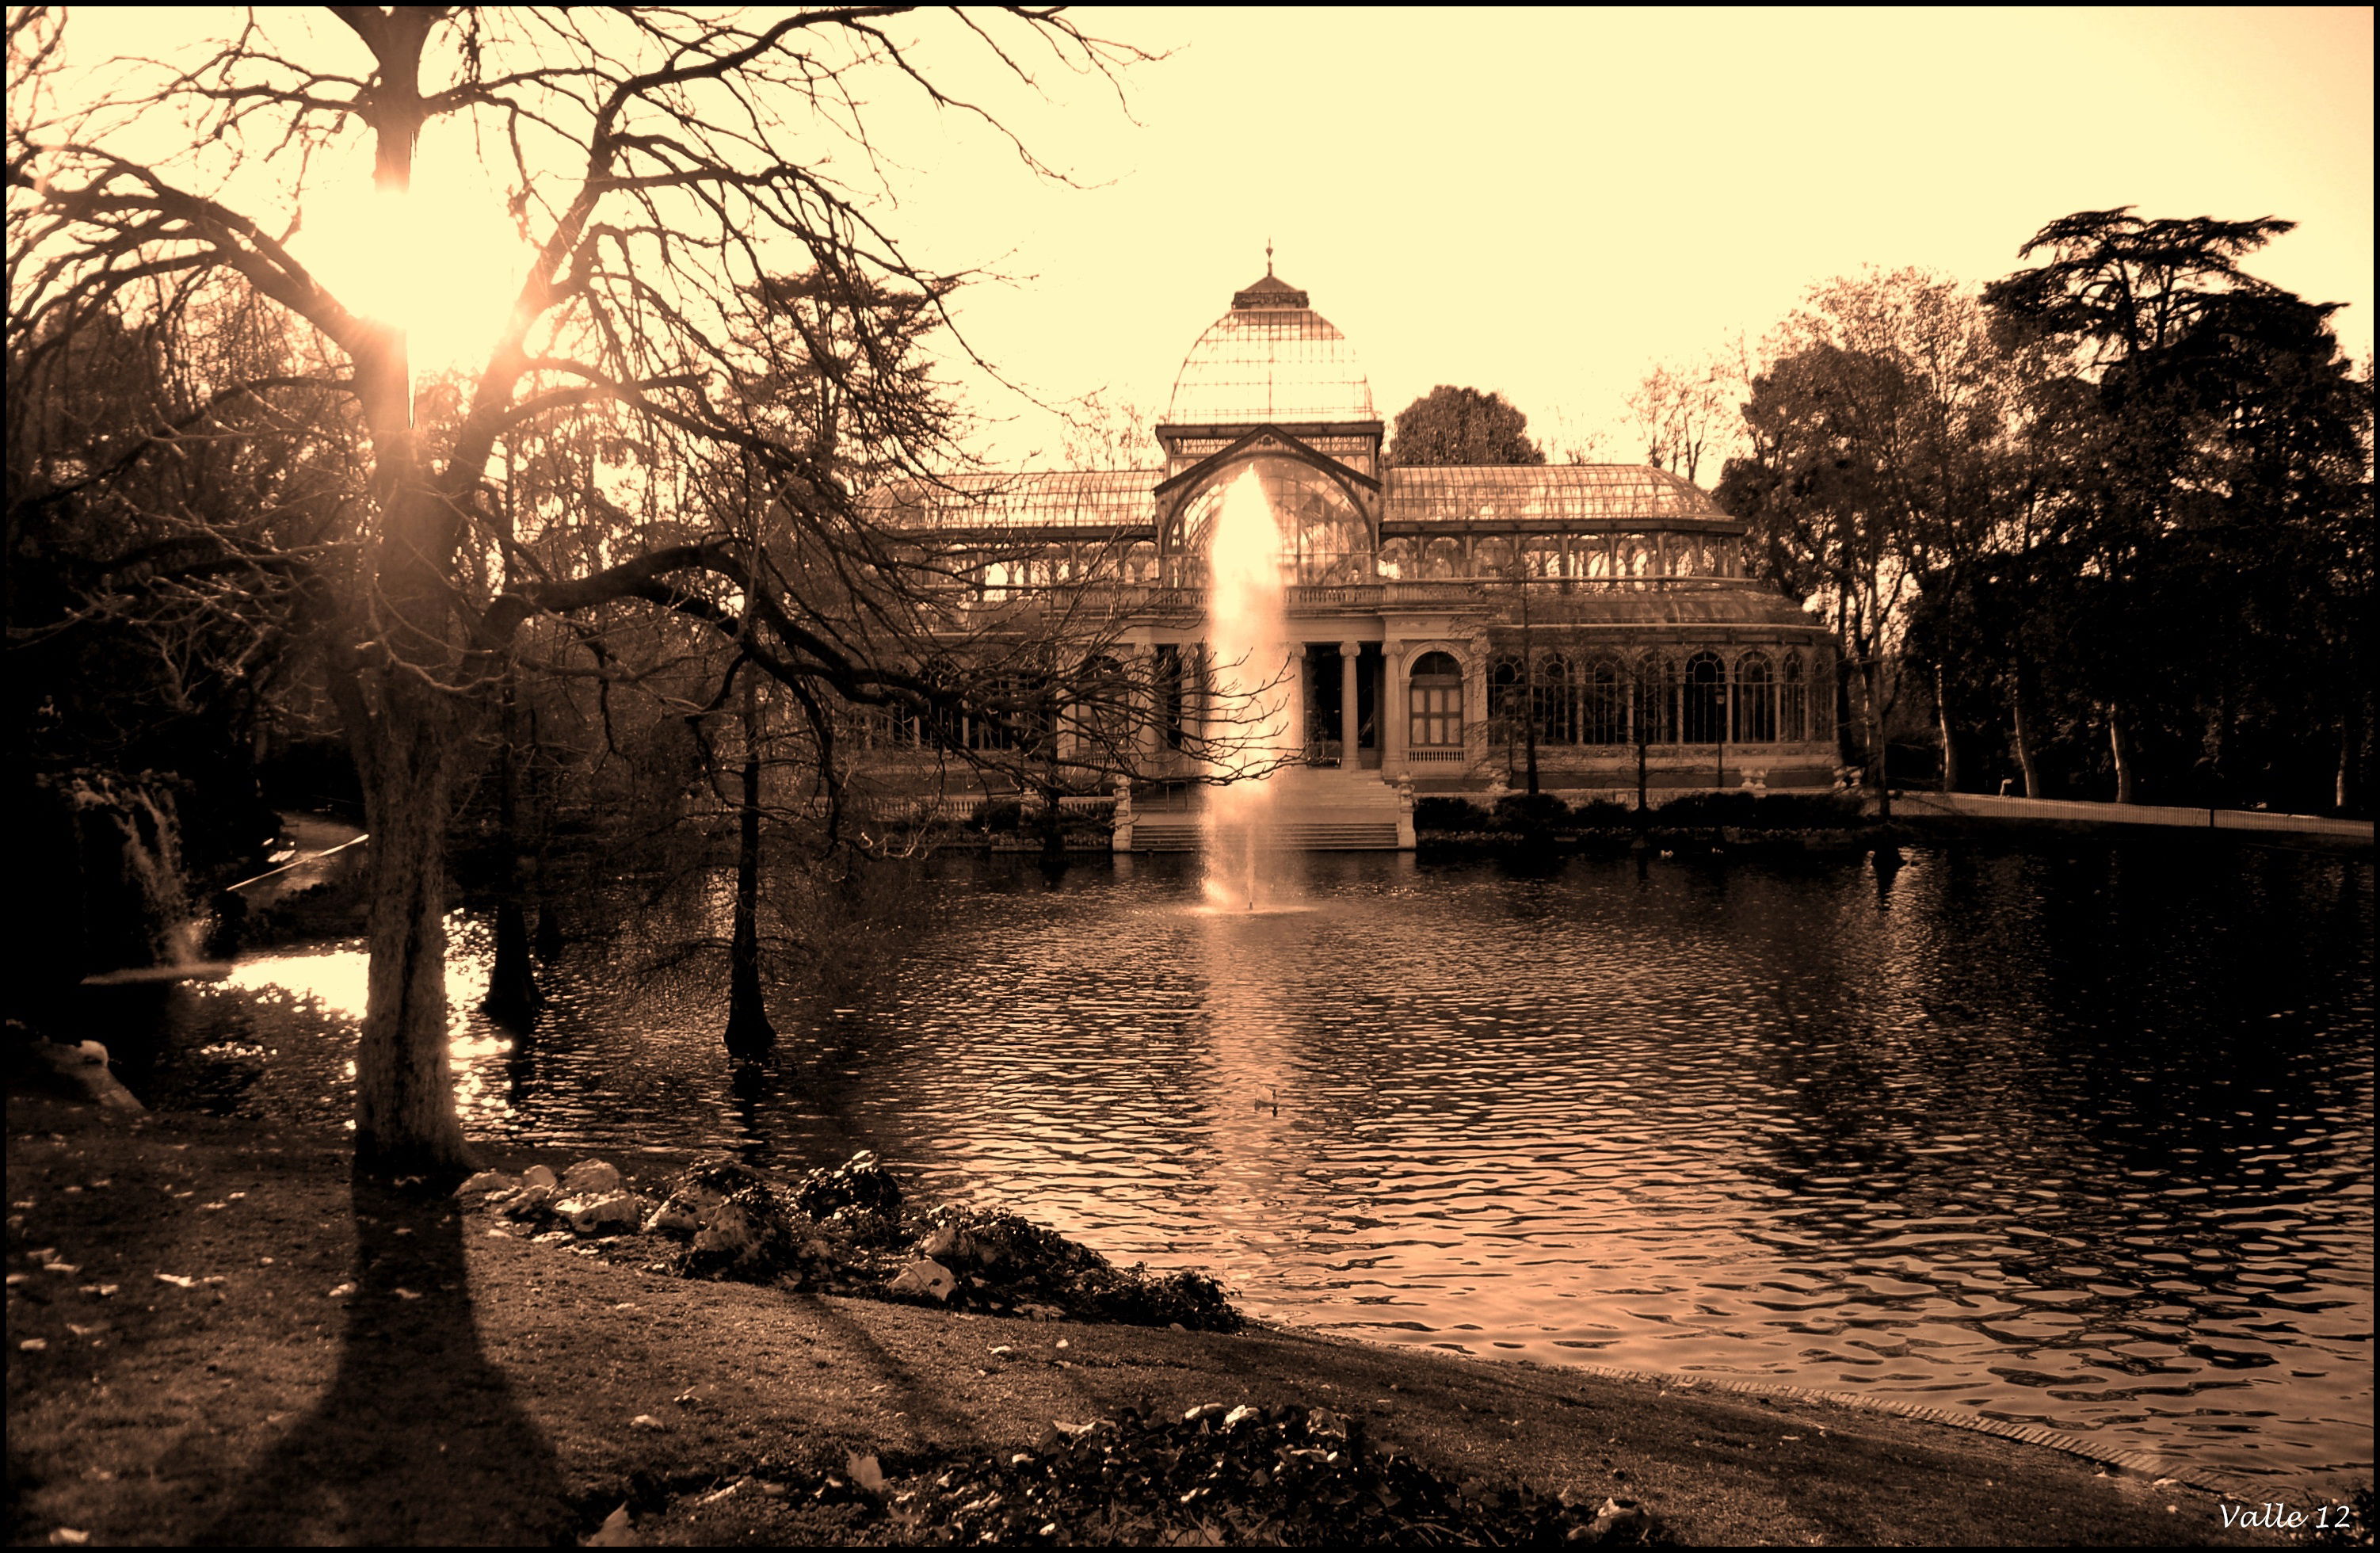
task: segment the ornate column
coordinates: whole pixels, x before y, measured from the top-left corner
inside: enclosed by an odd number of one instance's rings
[[[1342,770],[1355,770],[1360,764],[1358,740],[1360,735],[1358,680],[1359,642],[1349,640],[1339,643],[1341,664],[1341,702],[1340,734],[1342,747],[1340,765]]]
[[[1145,703],[1140,709],[1141,718],[1132,738],[1144,770],[1153,770],[1164,754],[1163,723],[1166,713],[1164,689],[1160,681],[1158,647],[1153,642],[1137,649],[1141,671],[1139,697]]]
[[[1484,764],[1488,757],[1488,691],[1489,639],[1484,631],[1470,638],[1468,661],[1462,665],[1464,683],[1463,737],[1463,766],[1466,771]]]
[[[1408,734],[1409,697],[1403,675],[1404,651],[1402,643],[1383,638],[1383,692],[1379,709],[1381,725],[1384,774],[1402,773],[1405,764],[1405,749]]]

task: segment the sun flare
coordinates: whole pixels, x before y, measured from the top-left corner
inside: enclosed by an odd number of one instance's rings
[[[309,198],[296,249],[323,284],[352,310],[405,331],[416,375],[474,367],[484,359],[512,308],[528,262],[528,249],[494,198],[476,191],[439,192],[425,179],[408,193],[382,193],[366,185],[328,189]]]

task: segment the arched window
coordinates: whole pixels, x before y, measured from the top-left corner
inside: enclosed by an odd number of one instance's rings
[[[1755,649],[1741,655],[1736,667],[1733,739],[1739,743],[1766,744],[1774,742],[1777,735],[1776,686],[1767,655]]]
[[[1524,699],[1525,677],[1524,661],[1516,654],[1503,653],[1490,660],[1488,677],[1488,713],[1490,723],[1489,739],[1498,744],[1518,743],[1523,737]]]
[[[1400,538],[1388,540],[1381,547],[1377,561],[1381,578],[1391,581],[1403,579],[1414,574],[1415,566],[1414,546],[1411,540]]]
[[[1608,545],[1599,541],[1586,553],[1584,574],[1588,579],[1608,580],[1613,576],[1613,562],[1611,551]]]
[[[1451,579],[1463,574],[1464,568],[1462,547],[1458,541],[1445,537],[1429,540],[1425,549],[1422,564],[1422,576],[1431,580]]]
[[[1807,700],[1803,655],[1798,651],[1791,651],[1784,656],[1779,697],[1779,737],[1789,742],[1800,742],[1808,737]]]
[[[1629,675],[1621,664],[1614,659],[1601,656],[1585,667],[1579,690],[1579,721],[1578,742],[1591,746],[1619,746],[1628,743]]]
[[[1683,742],[1690,744],[1717,744],[1726,737],[1727,687],[1724,663],[1717,654],[1706,650],[1694,653],[1686,662],[1683,685]]]
[[[1513,548],[1510,541],[1500,537],[1489,537],[1476,541],[1473,552],[1472,575],[1480,577],[1502,578],[1514,576],[1516,564]]]
[[[1623,536],[1620,542],[1620,575],[1632,578],[1644,578],[1651,573],[1654,564],[1654,552],[1643,535]]]
[[[1372,564],[1369,526],[1333,478],[1296,459],[1268,455],[1250,459],[1244,467],[1253,469],[1281,531],[1281,558],[1284,583],[1328,585],[1369,581]],[[1240,467],[1226,470],[1187,502],[1173,535],[1172,553],[1181,559],[1184,577],[1201,581],[1210,526],[1243,476]]]
[[[1442,759],[1459,757],[1463,744],[1463,687],[1461,669],[1453,658],[1443,651],[1425,653],[1415,664],[1409,679],[1409,750],[1416,759]]]
[[[1573,745],[1579,741],[1579,703],[1568,660],[1559,653],[1548,654],[1537,666],[1533,698],[1538,740],[1543,744]]]

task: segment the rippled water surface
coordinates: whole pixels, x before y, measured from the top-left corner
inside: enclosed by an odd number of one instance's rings
[[[2269,850],[2122,848],[2048,855],[1922,852],[1888,880],[1854,863],[1706,866],[1582,858],[1548,878],[1369,855],[1309,858],[1303,909],[1245,916],[1205,912],[1189,863],[1155,858],[1079,864],[1057,879],[1000,860],[930,865],[929,924],[863,1004],[795,1030],[774,1069],[733,1079],[718,1050],[715,977],[637,978],[628,948],[583,942],[562,967],[554,1013],[529,1043],[458,1020],[464,1103],[476,1134],[615,1147],[724,1145],[797,1165],[872,1146],[939,1194],[1003,1200],[1122,1259],[1213,1268],[1255,1313],[1379,1340],[1889,1395],[2086,1434],[2111,1450],[2153,1449],[2228,1471],[2370,1472],[2373,880],[2369,862]],[[345,1115],[361,959],[350,947],[248,961],[233,981],[182,994],[185,1017],[148,1084],[162,1098],[269,1115]],[[484,963],[465,923],[455,988],[468,1001]]]

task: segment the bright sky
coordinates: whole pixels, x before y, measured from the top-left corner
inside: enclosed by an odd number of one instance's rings
[[[1135,127],[1087,86],[1050,87],[1062,108],[1026,127],[1038,150],[1095,188],[1035,188],[1009,156],[959,135],[909,182],[900,223],[937,262],[997,262],[1019,283],[975,292],[965,314],[977,347],[1015,377],[1053,396],[1101,386],[1161,409],[1183,354],[1278,246],[1277,269],[1352,339],[1386,417],[1440,382],[1501,391],[1533,417],[1620,431],[1622,398],[1655,361],[1697,355],[1739,330],[1765,333],[1816,282],[1865,266],[1923,265],[1977,282],[2017,269],[2016,249],[2047,221],[2077,210],[2133,203],[2143,215],[2282,216],[2301,224],[2251,261],[2252,271],[2314,299],[2342,301],[2341,340],[2360,358],[2373,343],[2373,26],[2371,10],[1989,11],[1086,11],[1085,27],[1172,55],[1127,74]],[[1056,445],[1049,421],[1027,413],[995,439],[1004,458]]]
[[[2310,297],[2350,304],[2337,322],[2351,356],[2373,348],[2373,26],[2371,10],[1091,10],[1073,13],[1085,30],[1169,55],[1124,72],[1128,114],[1105,83],[1040,67],[1045,100],[982,88],[1034,151],[1081,187],[1039,181],[974,120],[929,110],[887,75],[871,115],[892,197],[876,213],[927,264],[1003,273],[963,295],[963,318],[977,351],[1046,401],[1099,390],[1161,412],[1183,354],[1278,247],[1277,268],[1354,343],[1385,418],[1439,382],[1503,392],[1544,431],[1603,430],[1610,457],[1632,459],[1621,401],[1647,370],[1773,327],[1813,284],[1867,266],[1922,265],[1978,283],[2017,268],[2016,249],[2045,223],[2076,210],[2133,204],[2145,215],[2285,216],[2301,224],[2249,262],[2252,271]],[[978,385],[969,405],[992,420],[983,449],[1008,464],[1055,460],[1060,424],[1025,397]],[[198,11],[80,10],[78,54],[164,47],[156,34],[237,24]],[[463,329],[467,288],[389,242],[366,245],[378,268],[410,281],[438,274],[440,323]],[[446,238],[446,253],[504,244],[500,197],[489,193],[473,229]],[[965,59],[981,86],[982,54],[944,43],[931,60]],[[870,176],[846,148],[833,170],[865,188]],[[346,68],[361,49],[323,22]],[[310,228],[370,231],[310,212]]]

